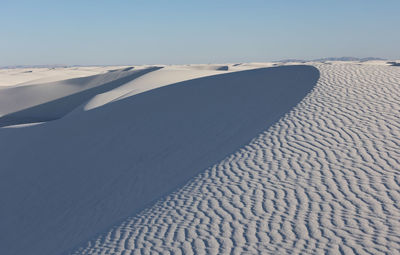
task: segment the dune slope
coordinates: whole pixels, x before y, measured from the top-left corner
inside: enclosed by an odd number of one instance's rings
[[[111,228],[76,250],[73,254],[146,254],[152,252],[180,254],[400,254],[400,69],[396,67],[335,63],[317,64],[321,77],[312,93],[274,125],[260,135],[250,143],[196,177],[181,189],[161,200],[155,205]]]
[[[4,254],[57,254],[69,250],[98,233],[106,230],[117,222],[139,211],[170,192],[185,184],[190,179],[232,153],[274,123],[301,100],[313,88],[319,77],[318,69],[310,66],[283,66],[223,74],[186,81],[153,90],[104,105],[88,111],[77,111],[60,119],[37,126],[15,129],[0,129],[0,154],[2,158],[0,173],[0,230],[0,246]]]

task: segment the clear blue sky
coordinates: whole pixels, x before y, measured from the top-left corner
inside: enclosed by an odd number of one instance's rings
[[[346,56],[365,57],[369,56],[396,59],[400,59],[400,0],[262,0],[214,0],[210,1],[138,0],[96,0],[34,1],[0,0],[0,21],[2,25],[0,36],[0,66],[8,65],[63,64],[130,64],[211,63],[265,61],[289,58],[309,59],[323,57],[337,57]]]

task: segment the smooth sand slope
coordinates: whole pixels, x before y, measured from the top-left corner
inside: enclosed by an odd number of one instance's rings
[[[0,182],[0,240],[1,254],[59,254],[70,251],[130,216],[134,215],[184,185],[191,179],[230,155],[277,121],[307,95],[319,79],[319,72],[315,67],[298,65],[233,72],[223,68],[185,67],[191,74],[183,74],[177,83],[157,82],[156,75],[167,75],[160,69],[144,69],[138,74],[135,69],[115,71],[117,77],[107,80],[105,74],[96,77],[101,80],[88,89],[62,94],[65,90],[64,82],[57,82],[56,97],[50,97],[38,103],[48,84],[26,87],[21,91],[0,90],[0,95],[6,91],[13,96],[18,97],[33,88],[40,88],[33,98],[35,102],[28,107],[8,109],[5,116],[16,116],[19,121],[9,122],[3,121],[4,126],[14,124],[53,120],[36,126],[0,129],[0,153],[1,157]],[[139,94],[135,91],[135,84],[144,92],[143,78],[152,81],[151,87],[170,85]],[[175,218],[174,213],[160,214],[154,213],[154,220],[167,216]],[[171,226],[175,226],[184,222],[171,220]],[[103,243],[105,251],[114,246]],[[82,91],[91,91],[89,95],[81,96]],[[180,203],[183,207],[188,201],[184,198]],[[192,210],[200,211],[195,203]],[[173,249],[172,244],[163,248]],[[29,114],[20,115],[21,111]],[[149,230],[154,229],[150,223]],[[86,86],[84,82],[78,86]]]
[[[180,189],[138,214],[134,214],[76,250],[73,254],[149,254],[153,252],[177,254],[378,254],[400,254],[400,68],[366,63],[329,63],[314,65],[320,70],[321,76],[315,88],[303,101],[272,126],[248,144],[206,170]]]

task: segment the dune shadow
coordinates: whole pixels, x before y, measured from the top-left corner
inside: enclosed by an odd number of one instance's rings
[[[5,254],[59,254],[72,248],[115,223],[141,210],[163,196],[180,187],[199,173],[230,155],[273,124],[299,102],[314,86],[319,78],[319,71],[311,66],[300,65],[267,68],[229,73],[189,80],[153,90],[117,101],[89,111],[82,111],[42,125],[18,129],[0,129],[0,154],[2,166],[0,170],[0,230],[0,246]]]

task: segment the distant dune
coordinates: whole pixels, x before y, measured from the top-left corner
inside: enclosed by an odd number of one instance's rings
[[[311,62],[301,65],[294,63],[253,63],[209,65],[110,67],[94,75],[49,82],[6,86],[0,90],[0,149],[1,160],[0,177],[0,254],[143,254],[152,253],[203,254],[269,254],[380,253],[395,254],[400,251],[400,118],[400,69],[385,62],[332,62]]]

